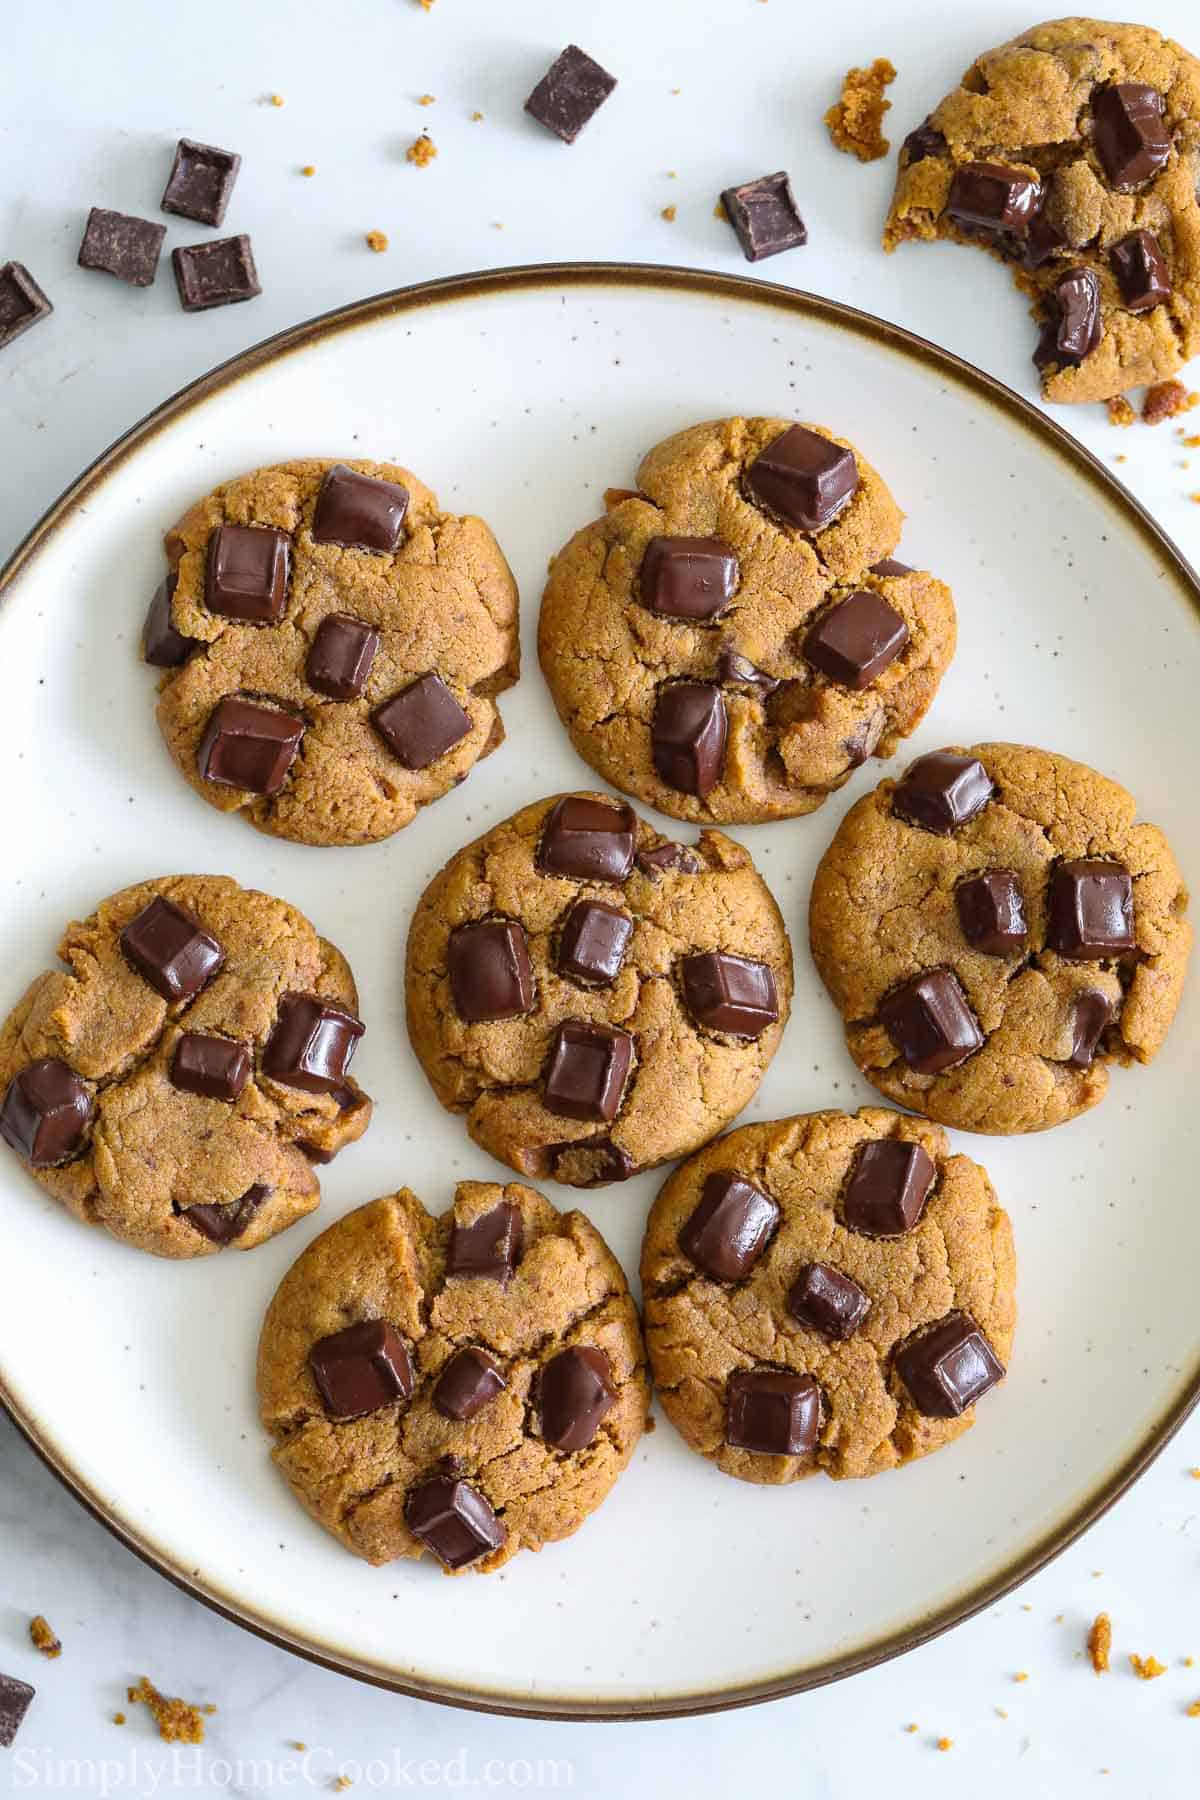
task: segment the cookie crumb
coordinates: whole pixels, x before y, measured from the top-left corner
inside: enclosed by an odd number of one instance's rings
[[[436,0],[416,0],[422,9],[428,13],[431,9]]]
[[[1022,1611],[1029,1612],[1033,1612],[1033,1606],[1029,1603],[1023,1603],[1021,1609]]]
[[[1125,395],[1115,395],[1107,401],[1107,415],[1110,426],[1126,428],[1134,424],[1137,416],[1135,409]]]
[[[309,164],[301,167],[300,172],[302,176],[312,178],[316,173],[316,169],[315,165]]]
[[[307,1745],[305,1741],[299,1740],[290,1740],[288,1747],[297,1752],[304,1753],[307,1749]]]
[[[1115,455],[1113,459],[1115,463],[1122,464],[1128,461],[1127,455],[1120,453]]]
[[[953,1739],[947,1736],[937,1738],[936,1747],[939,1752],[947,1752],[953,1747]]]
[[[1193,1667],[1195,1660],[1193,1656],[1189,1655],[1182,1658],[1182,1666],[1189,1668]]]
[[[1181,438],[1183,446],[1189,448],[1200,448],[1200,435],[1186,435]],[[1193,1478],[1200,1479],[1200,1468],[1193,1467],[1189,1472]]]
[[[728,222],[728,214],[722,199],[718,199],[713,212],[713,217],[722,222]]]
[[[351,1787],[352,1783],[349,1777],[343,1774],[339,1774],[331,1783],[332,1792],[343,1792],[347,1790]]]
[[[278,108],[283,107],[285,103],[282,95],[278,93],[272,93],[269,97],[269,102],[273,107]]]
[[[1195,1718],[1200,1717],[1200,1699],[1189,1704],[1185,1710],[1186,1715],[1190,1718]]]
[[[29,1635],[34,1647],[49,1659],[57,1659],[63,1650],[61,1642],[43,1615],[37,1615],[31,1619],[29,1626]]]
[[[896,69],[887,58],[878,58],[867,68],[851,68],[844,76],[840,98],[823,116],[834,147],[866,163],[887,156],[890,145],[881,130],[883,117],[892,104],[884,96],[884,90],[896,79]]]
[[[470,116],[471,122],[482,122],[484,119],[484,114],[480,111],[477,110],[472,112]]]
[[[916,1723],[911,1722],[904,1727],[905,1732],[909,1734],[914,1734],[918,1732],[920,1726]]]
[[[124,1726],[127,1721],[127,1715],[122,1711],[115,1711],[112,1716],[112,1723],[117,1726]]]
[[[675,222],[677,215],[677,209],[675,205],[668,205],[662,209],[660,217],[667,222]]]
[[[1087,1635],[1086,1646],[1094,1672],[1099,1675],[1109,1670],[1112,1635],[1111,1621],[1107,1612],[1101,1612],[1096,1617]]]
[[[1200,400],[1200,395],[1188,391],[1180,381],[1172,379],[1161,382],[1148,388],[1144,398],[1141,417],[1146,424],[1155,425],[1192,409]]]
[[[1057,1624],[1060,1624],[1064,1622],[1065,1615],[1061,1613],[1057,1615],[1054,1615],[1053,1622]]]
[[[425,168],[435,159],[438,153],[435,145],[427,133],[422,133],[406,151],[406,160],[419,168]]]
[[[141,1703],[146,1705],[154,1718],[160,1738],[167,1743],[181,1742],[198,1745],[204,1742],[204,1714],[215,1711],[214,1707],[208,1706],[201,1708],[178,1697],[164,1696],[144,1674],[135,1685],[127,1688],[127,1699],[132,1703]]]
[[[1138,1678],[1147,1681],[1152,1680],[1166,1673],[1166,1666],[1152,1655],[1143,1658],[1136,1653],[1131,1653],[1129,1658],[1131,1667]]]
[[[1009,1716],[1007,1709],[998,1706],[994,1709],[997,1717],[1007,1720]]]
[[[365,240],[367,245],[373,252],[380,253],[386,252],[389,247],[389,239],[384,232],[377,230],[371,230],[365,234]]]
[[[428,93],[418,96],[418,104],[423,107],[429,106],[435,103],[437,97]]]
[[[1013,1681],[1018,1684],[1026,1682],[1029,1678],[1027,1671],[1019,1671],[1013,1674]]]

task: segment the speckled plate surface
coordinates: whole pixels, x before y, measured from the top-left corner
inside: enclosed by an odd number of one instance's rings
[[[1196,580],[1161,534],[1087,454],[1012,394],[904,333],[833,304],[760,284],[685,272],[573,267],[491,273],[384,297],[293,331],[187,390],[108,453],[52,510],[0,577],[7,851],[0,872],[0,1008],[52,957],[60,925],[124,883],[179,869],[223,872],[293,900],[352,957],[369,1031],[354,1069],[378,1103],[373,1130],[323,1174],[323,1210],[260,1250],[178,1266],[147,1259],[70,1220],[6,1154],[0,1162],[6,1281],[0,1317],[0,1398],[57,1474],[129,1545],[200,1598],[289,1647],[380,1684],[463,1704],[547,1714],[629,1716],[711,1709],[818,1684],[900,1651],[996,1597],[1068,1542],[1143,1469],[1200,1393],[1193,1279],[1200,1255],[1192,1134],[1200,1013],[1194,988],[1154,1069],[1116,1072],[1107,1102],[1090,1116],[1037,1140],[957,1139],[987,1164],[1017,1229],[1021,1317],[1010,1377],[964,1440],[923,1463],[867,1483],[756,1490],[723,1478],[660,1424],[602,1509],[575,1538],[488,1579],[445,1580],[431,1566],[357,1564],[302,1515],[271,1467],[253,1403],[253,1352],[262,1311],[284,1270],[326,1222],[403,1182],[440,1210],[458,1178],[501,1173],[433,1101],[403,1035],[402,962],[407,919],[423,885],[455,848],[530,799],[591,780],[558,725],[532,651],[545,560],[598,507],[604,487],[629,483],[642,449],[688,422],[735,411],[795,414],[843,431],[880,467],[909,516],[901,554],[951,582],[960,608],[960,652],[913,750],[1003,736],[1058,748],[1122,779],[1172,837],[1186,873],[1200,867],[1200,802],[1191,773],[1200,622]],[[407,461],[453,507],[481,512],[494,526],[522,585],[526,678],[503,702],[508,744],[399,838],[368,849],[316,850],[274,842],[204,806],[172,769],[153,721],[153,679],[135,655],[142,610],[161,573],[160,535],[193,499],[233,473],[307,453]],[[807,956],[805,902],[813,868],[845,808],[883,773],[874,763],[811,819],[738,831],[779,898],[797,951],[797,1002],[781,1050],[747,1119],[868,1100]],[[578,1197],[632,1272],[655,1176]]]

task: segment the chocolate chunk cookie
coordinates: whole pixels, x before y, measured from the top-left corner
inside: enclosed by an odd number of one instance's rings
[[[1107,1090],[1110,1062],[1151,1062],[1166,1036],[1179,1000],[1192,939],[1182,875],[1160,829],[1135,821],[1135,800],[1115,782],[1061,755],[1012,744],[936,751],[914,762],[899,781],[886,781],[849,811],[816,872],[809,930],[815,962],[845,1021],[848,1049],[864,1075],[888,1098],[951,1126],[998,1134],[1036,1131],[1062,1123],[1097,1103]]]
[[[956,88],[904,142],[883,242],[888,250],[911,238],[947,238],[980,245],[1009,263],[1043,330],[1035,355],[1046,399],[1065,402],[1098,401],[1174,374],[1200,346],[1200,61],[1152,28],[1072,17],[1047,23],[978,58]]]
[[[414,1048],[442,1105],[465,1115],[471,1138],[522,1174],[582,1186],[603,1185],[691,1151],[723,1128],[751,1100],[782,1036],[793,991],[791,951],[779,910],[746,851],[717,831],[704,831],[695,847],[668,842],[624,806],[596,793],[537,801],[458,853],[425,891],[411,923],[407,963],[408,1026]]]
[[[442,512],[434,495],[407,470],[388,464],[313,460],[268,468],[229,482],[192,509],[165,539],[170,573],[151,604],[144,637],[144,659],[164,670],[157,715],[167,746],[189,783],[215,808],[242,813],[263,832],[315,845],[364,844],[393,834],[464,778],[504,737],[495,697],[514,683],[520,671],[516,589],[498,544],[482,520]]]
[[[820,428],[761,418],[718,420],[683,431],[652,450],[639,466],[637,492],[609,490],[606,516],[582,529],[553,561],[538,628],[541,663],[561,717],[581,755],[607,782],[673,817],[702,822],[762,822],[811,812],[869,756],[888,757],[924,716],[955,647],[955,614],[950,592],[937,578],[893,560],[903,517],[878,473],[849,444]]]
[[[353,979],[345,958],[294,907],[223,877],[172,876],[135,885],[105,900],[87,920],[68,924],[58,951],[68,970],[40,974],[0,1030],[0,1134],[46,1188],[80,1218],[153,1255],[182,1258],[255,1247],[315,1208],[321,1196],[312,1163],[324,1163],[366,1130],[372,1104],[347,1071],[362,1031]]]
[[[358,1209],[323,1232],[287,1273],[266,1314],[257,1359],[262,1422],[275,1440],[274,1458],[303,1506],[352,1552],[374,1564],[431,1553],[448,1573],[496,1570],[517,1553],[570,1536],[608,1494],[646,1426],[649,1397],[638,1318],[620,1267],[594,1226],[579,1212],[562,1213],[524,1185],[460,1182],[451,1212],[434,1219],[407,1188]]]
[[[871,1475],[939,1449],[973,1424],[975,1403],[1004,1376],[1015,1324],[1015,1262],[1010,1224],[982,1167],[950,1150],[942,1129],[883,1109],[865,1108],[854,1115],[830,1111],[741,1128],[703,1150],[671,1175],[651,1210],[641,1261],[648,1351],[662,1407],[689,1445],[741,1480],[779,1485],[822,1471],[835,1478]]]

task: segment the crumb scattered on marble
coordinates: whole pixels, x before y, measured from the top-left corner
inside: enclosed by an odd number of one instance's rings
[[[1061,1613],[1057,1615],[1054,1615],[1053,1622],[1057,1624],[1060,1624],[1064,1622],[1065,1615]]]
[[[1099,1675],[1109,1670],[1112,1638],[1112,1630],[1110,1616],[1105,1612],[1101,1612],[1095,1618],[1089,1630],[1086,1641],[1086,1647],[1094,1672]]]
[[[1026,1682],[1029,1678],[1027,1671],[1019,1671],[1014,1673],[1013,1680],[1017,1684]]]
[[[1107,415],[1109,424],[1116,427],[1126,428],[1134,424],[1137,416],[1135,409],[1125,395],[1116,395],[1107,401]]]
[[[482,122],[484,119],[484,114],[480,111],[477,110],[472,112],[470,116],[471,122]]]
[[[423,107],[429,106],[435,103],[437,97],[426,92],[418,97],[418,104]]]
[[[1193,409],[1200,401],[1200,396],[1186,389],[1180,381],[1172,379],[1158,383],[1147,389],[1144,399],[1141,417],[1146,424],[1155,425]]]
[[[888,154],[890,143],[882,134],[882,120],[891,103],[885,97],[885,88],[896,79],[896,69],[887,58],[877,58],[868,68],[851,68],[845,75],[839,100],[825,112],[824,121],[835,149],[856,156],[862,163],[877,160]]]
[[[918,1732],[919,1726],[917,1723],[911,1722],[904,1727],[907,1734],[914,1734]]]
[[[302,1740],[290,1740],[288,1747],[295,1751],[302,1753],[307,1750],[307,1743]]]
[[[722,200],[718,199],[713,212],[713,217],[718,220],[724,222],[728,222],[728,215],[726,209]]]
[[[365,234],[365,240],[367,245],[373,252],[380,253],[386,252],[389,247],[389,239],[384,232],[377,230],[371,230]]]
[[[1118,453],[1113,457],[1114,462],[1120,464],[1124,464],[1128,459],[1124,453]]]
[[[667,222],[675,222],[677,215],[677,209],[675,205],[668,205],[662,209],[660,217]]]
[[[272,93],[269,97],[269,101],[272,106],[276,108],[281,108],[285,104],[283,96],[278,93]]]
[[[1195,1659],[1191,1654],[1182,1658],[1182,1666],[1189,1668],[1194,1667]]]
[[[1200,448],[1200,435],[1182,435],[1182,445],[1187,448]],[[1200,1479],[1200,1468],[1193,1468],[1189,1471],[1193,1478]]]
[[[29,1636],[35,1648],[49,1659],[54,1660],[62,1654],[62,1643],[43,1615],[36,1615],[29,1622]]]
[[[1033,1612],[1033,1606],[1029,1603],[1023,1603],[1021,1609],[1023,1612]]]
[[[127,1699],[132,1703],[145,1704],[153,1716],[161,1739],[169,1743],[180,1742],[199,1745],[204,1742],[204,1715],[216,1711],[212,1706],[198,1707],[178,1697],[164,1696],[144,1674],[135,1685],[127,1688]]]
[[[315,165],[309,164],[301,167],[300,172],[303,177],[314,177],[317,171]]]
[[[953,1747],[953,1739],[947,1736],[943,1736],[937,1739],[936,1747],[939,1752],[947,1752]]]
[[[994,1709],[997,1716],[1002,1719],[1007,1720],[1009,1716],[1007,1709],[998,1706]]]
[[[1147,1681],[1160,1677],[1167,1672],[1166,1665],[1162,1663],[1152,1655],[1143,1658],[1136,1653],[1130,1653],[1130,1663],[1134,1673],[1139,1679]]]
[[[119,1726],[123,1726],[127,1721],[127,1715],[122,1711],[115,1711],[112,1716],[112,1724]]]
[[[334,1792],[343,1792],[347,1790],[351,1787],[352,1783],[349,1777],[343,1774],[340,1774],[331,1781],[331,1787]]]
[[[427,133],[422,133],[409,147],[406,152],[406,160],[419,168],[425,168],[435,159],[438,153],[435,145]]]
[[[1197,1699],[1188,1705],[1185,1710],[1186,1714],[1189,1718],[1195,1718],[1200,1717],[1200,1699]]]

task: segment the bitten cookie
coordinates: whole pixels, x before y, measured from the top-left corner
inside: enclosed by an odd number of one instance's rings
[[[157,714],[168,748],[189,784],[215,808],[242,813],[263,832],[315,845],[350,845],[386,838],[458,783],[504,739],[496,698],[519,674],[517,592],[492,531],[479,519],[443,513],[432,493],[409,472],[391,464],[311,460],[264,469],[227,483],[192,509],[165,538],[170,573],[151,604],[144,635],[144,659],[164,669]]]
[[[811,898],[810,935],[816,965],[845,1021],[848,1049],[864,1075],[888,1098],[946,1124],[992,1134],[1034,1131],[1060,1124],[1099,1102],[1107,1088],[1110,1062],[1151,1062],[1166,1036],[1178,1003],[1192,940],[1186,889],[1170,847],[1157,826],[1134,822],[1135,801],[1119,784],[1061,755],[1017,745],[986,744],[921,756],[897,782],[887,780],[850,810],[818,867]]]
[[[881,1109],[865,1108],[852,1116],[834,1110],[741,1128],[710,1146],[673,1173],[649,1217],[641,1264],[648,1348],[655,1385],[666,1413],[688,1444],[732,1476],[762,1484],[785,1484],[821,1471],[835,1478],[872,1475],[938,1449],[971,1427],[976,1403],[1005,1373],[1015,1326],[1015,1263],[1010,1223],[981,1167],[950,1149],[939,1127]]]
[[[980,245],[1009,263],[1043,330],[1034,358],[1047,400],[1097,401],[1174,374],[1200,347],[1200,62],[1153,28],[1070,17],[1041,25],[975,60],[962,82],[904,142],[883,242],[889,251],[908,238],[947,238]]]
[[[611,785],[677,818],[704,823],[767,821],[811,812],[869,756],[888,757],[924,716],[955,648],[955,613],[949,589],[933,576],[893,560],[903,516],[878,473],[842,438],[780,419],[735,419],[700,424],[665,441],[643,458],[636,492],[609,490],[606,516],[581,530],[553,561],[539,619],[539,655],[554,701],[578,752]]]
[[[58,951],[69,970],[40,974],[0,1030],[0,1135],[74,1215],[147,1252],[179,1259],[257,1246],[316,1207],[321,1193],[311,1164],[327,1162],[370,1123],[371,1102],[346,1072],[362,1032],[353,977],[343,956],[294,907],[223,877],[170,876],[132,886],[104,901],[88,919],[68,925]]]
[[[355,1554],[374,1564],[432,1553],[447,1572],[496,1570],[517,1553],[570,1536],[607,1496],[646,1426],[649,1397],[638,1318],[619,1265],[592,1224],[580,1212],[561,1213],[528,1187],[464,1181],[457,1186],[452,1211],[434,1219],[407,1188],[358,1209],[326,1230],[293,1265],[270,1304],[259,1343],[258,1384],[262,1421],[275,1440],[274,1459],[306,1510]]]
[[[779,910],[744,849],[717,831],[704,831],[694,848],[669,842],[624,806],[595,793],[550,798],[529,806],[457,854],[423,894],[410,928],[407,963],[408,1028],[417,1055],[442,1105],[464,1115],[473,1140],[519,1173],[578,1186],[599,1186],[689,1152],[721,1130],[751,1100],[783,1034],[793,986],[791,951]]]

